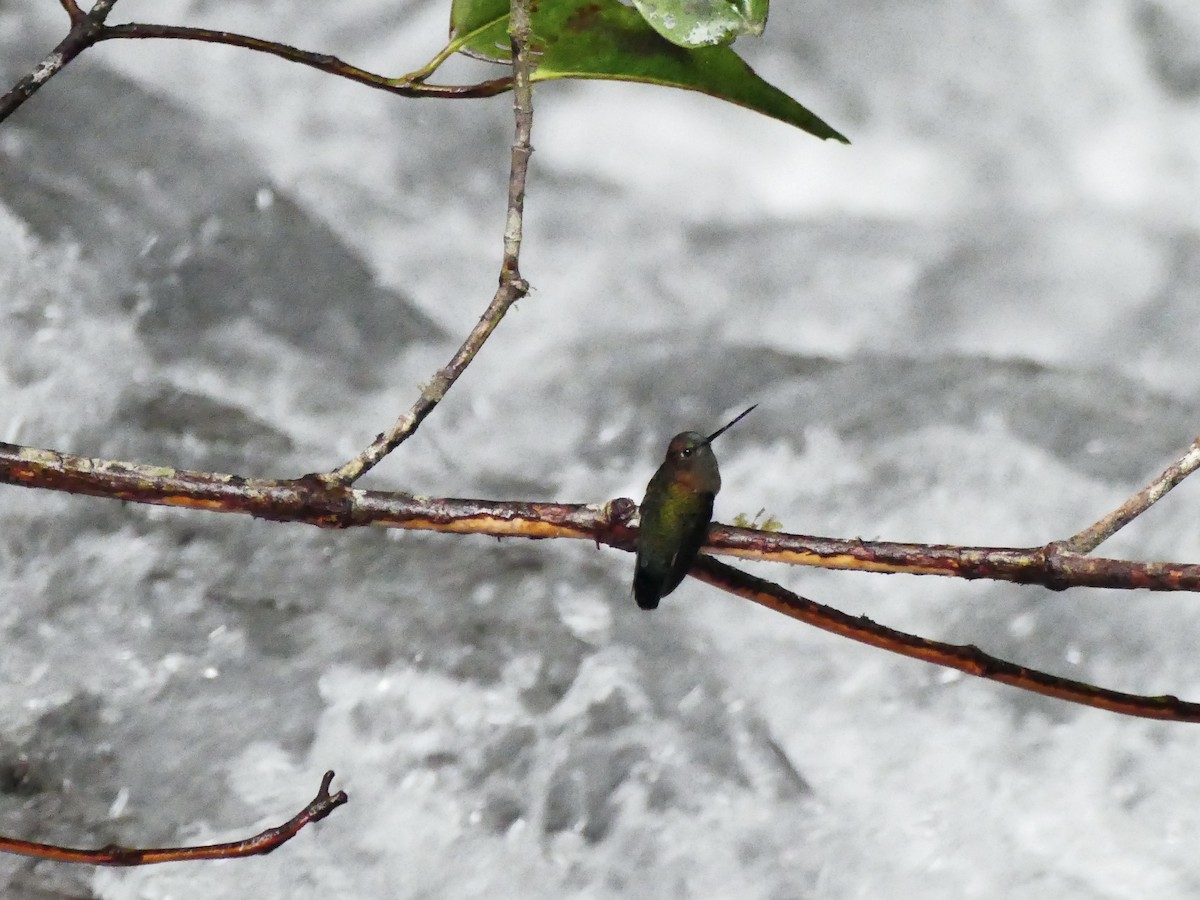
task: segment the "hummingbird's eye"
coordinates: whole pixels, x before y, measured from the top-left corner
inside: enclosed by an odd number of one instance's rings
[[[681,450],[681,456],[685,458],[690,457],[693,453],[693,448],[689,447],[686,447]]]

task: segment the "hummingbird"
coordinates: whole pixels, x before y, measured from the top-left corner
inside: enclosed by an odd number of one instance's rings
[[[711,448],[711,442],[755,409],[756,403],[707,437],[693,431],[679,433],[670,440],[664,460],[649,482],[640,509],[640,525],[636,546],[636,562],[632,591],[638,606],[644,610],[656,609],[661,598],[671,593],[683,580],[704,543],[712,516],[714,499],[722,484],[716,458]]]

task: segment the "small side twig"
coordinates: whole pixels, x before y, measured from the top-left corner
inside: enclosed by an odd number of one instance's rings
[[[74,0],[60,0],[60,2],[72,22],[76,23],[83,19],[86,15]]]
[[[355,482],[413,434],[470,364],[515,302],[527,295],[530,287],[520,274],[519,266],[527,172],[532,149],[531,140],[533,117],[531,76],[532,62],[529,0],[511,0],[510,30],[514,94],[514,139],[512,143],[507,208],[499,285],[489,305],[450,361],[437,372],[409,410],[388,430],[378,435],[368,447],[334,471],[318,476],[330,484],[347,486]]]
[[[703,581],[819,629],[900,655],[928,662],[1053,698],[1131,716],[1179,722],[1200,723],[1200,703],[1183,701],[1172,695],[1147,696],[1124,693],[1052,675],[991,656],[973,645],[957,645],[930,640],[883,626],[863,616],[853,616],[807,599],[707,556],[700,555],[690,573]]]
[[[1184,455],[1165,470],[1144,488],[1116,509],[1092,525],[1063,542],[1059,546],[1068,551],[1081,554],[1088,554],[1122,528],[1139,516],[1181,482],[1200,466],[1200,438],[1198,438]]]
[[[344,791],[328,792],[335,772],[327,771],[323,778],[316,796],[307,806],[285,823],[244,840],[192,847],[162,848],[134,848],[110,845],[94,850],[81,849],[31,842],[0,836],[0,851],[48,860],[104,866],[137,866],[170,862],[236,858],[270,853],[293,838],[305,827],[326,817],[336,808],[348,802],[348,796]]]

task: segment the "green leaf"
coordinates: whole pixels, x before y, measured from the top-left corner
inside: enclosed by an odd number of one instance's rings
[[[797,101],[759,77],[729,46],[716,46],[691,49],[675,45],[658,34],[636,10],[616,0],[533,0],[532,19],[533,43],[538,55],[533,81],[569,78],[604,79],[655,84],[702,92],[770,116],[820,138],[850,141]],[[506,64],[511,59],[508,32],[509,0],[454,0],[451,13],[451,35],[459,50],[478,58]]]
[[[769,0],[677,0],[632,0],[633,4],[650,25],[662,36],[676,45],[691,48],[732,43],[740,34],[760,35],[765,27]]]

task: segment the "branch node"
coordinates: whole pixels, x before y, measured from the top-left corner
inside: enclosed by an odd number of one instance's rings
[[[607,502],[605,509],[605,515],[610,526],[627,526],[632,520],[638,509],[637,503],[629,497],[620,497]]]
[[[1072,586],[1070,576],[1070,570],[1067,563],[1068,558],[1077,555],[1070,548],[1068,542],[1062,541],[1052,541],[1044,546],[1041,550],[1042,560],[1042,569],[1045,574],[1041,584],[1049,590],[1061,592]]]

